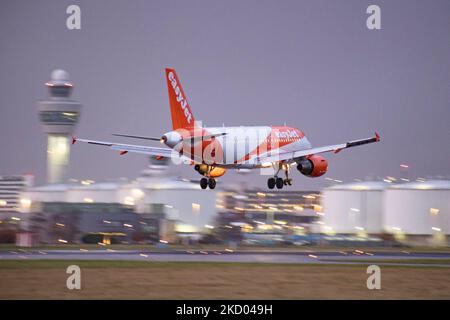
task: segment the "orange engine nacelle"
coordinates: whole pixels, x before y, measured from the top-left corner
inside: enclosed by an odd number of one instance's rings
[[[312,155],[302,159],[298,162],[297,168],[303,175],[311,177],[319,177],[326,173],[327,172],[328,164],[327,160],[321,156],[316,155]]]
[[[209,171],[209,177],[214,178],[220,177],[222,176],[226,173],[226,169],[219,167],[213,167],[211,170],[210,166],[209,166],[205,164],[198,164],[194,166],[195,170],[201,174],[201,175],[206,176],[208,171]]]

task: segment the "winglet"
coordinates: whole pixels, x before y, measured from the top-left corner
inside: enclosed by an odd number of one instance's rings
[[[76,143],[77,140],[75,136],[72,136],[72,145]]]
[[[376,131],[375,133],[375,141],[378,142],[380,141],[380,136]]]

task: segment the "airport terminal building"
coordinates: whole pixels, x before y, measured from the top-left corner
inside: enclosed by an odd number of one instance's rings
[[[152,164],[136,179],[131,181],[101,182],[97,183],[91,180],[73,181],[66,184],[52,184],[29,188],[21,194],[20,218],[24,221],[21,225],[23,231],[32,233],[36,241],[47,243],[65,242],[104,242],[108,244],[112,242],[130,243],[167,241],[173,242],[181,238],[197,240],[216,215],[216,191],[210,190],[207,197],[197,184],[185,179],[168,176],[166,165]]]

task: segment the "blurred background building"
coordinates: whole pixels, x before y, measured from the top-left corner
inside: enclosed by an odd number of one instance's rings
[[[419,179],[419,181],[393,185],[386,189],[384,193],[383,215],[384,231],[395,236],[396,240],[412,244],[421,245],[425,244],[438,245],[443,245],[447,243],[450,232],[450,181],[446,180],[423,180]]]
[[[339,184],[323,189],[323,196],[324,200],[323,202],[324,210],[322,231],[326,233],[331,234],[381,234],[383,231],[383,223],[382,219],[383,209],[383,192],[389,183],[382,181],[368,181],[364,182],[356,182],[348,184]]]

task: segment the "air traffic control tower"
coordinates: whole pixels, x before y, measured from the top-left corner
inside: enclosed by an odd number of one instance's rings
[[[40,120],[44,131],[48,135],[47,148],[47,183],[63,183],[67,181],[70,153],[70,146],[71,136],[78,121],[81,109],[81,105],[79,102],[69,99],[74,85],[69,81],[69,75],[66,71],[57,69],[52,72],[50,81],[45,84],[49,90],[50,96],[48,100],[38,101],[38,111]]]

